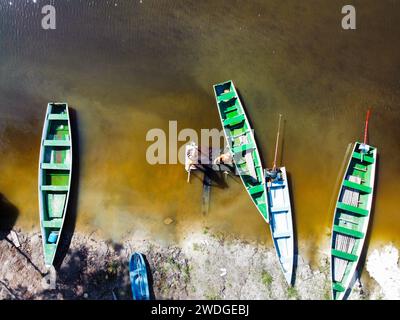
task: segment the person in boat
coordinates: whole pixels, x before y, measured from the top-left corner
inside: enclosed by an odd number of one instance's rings
[[[274,168],[272,169],[267,169],[266,172],[266,178],[268,178],[271,182],[278,181],[282,179],[282,173],[280,169],[278,168]]]
[[[231,167],[231,166],[233,162],[233,158],[231,153],[229,152],[225,153],[224,153],[219,156],[215,158],[214,163],[214,164],[219,165],[223,164],[229,167]],[[230,173],[226,170],[224,170],[223,174],[227,174]]]
[[[214,160],[214,164],[231,164],[232,162],[232,156],[230,152],[228,152],[223,154],[222,154],[219,156]]]

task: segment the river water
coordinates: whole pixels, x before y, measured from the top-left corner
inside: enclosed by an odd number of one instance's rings
[[[369,143],[379,148],[379,166],[371,238],[372,243],[387,241],[400,242],[400,217],[397,205],[400,173],[400,80],[400,3],[396,1],[353,1],[357,11],[357,29],[345,31],[341,27],[341,1],[168,1],[164,0],[120,1],[50,1],[56,8],[56,30],[42,30],[41,7],[49,1],[0,1],[0,191],[19,211],[17,226],[38,228],[37,173],[40,139],[47,101],[66,101],[75,110],[79,141],[75,154],[79,153],[79,189],[77,217],[77,230],[100,230],[116,241],[130,232],[168,241],[179,240],[185,227],[198,225],[246,239],[271,243],[268,228],[246,194],[239,180],[228,178],[228,188],[212,188],[210,210],[204,217],[201,212],[201,178],[193,176],[190,184],[186,184],[186,173],[182,165],[151,165],[146,162],[146,151],[152,142],[145,141],[147,132],[154,128],[168,129],[169,121],[177,121],[179,129],[221,128],[212,90],[212,84],[232,79],[239,89],[256,134],[260,152],[266,165],[272,164],[278,113],[285,117],[279,162],[285,165],[290,175],[298,240],[311,239],[316,248],[329,232],[333,215],[331,203],[335,196],[336,181],[349,143],[362,139],[365,113],[368,107],[372,108]],[[162,223],[167,216],[175,220],[170,226]]]

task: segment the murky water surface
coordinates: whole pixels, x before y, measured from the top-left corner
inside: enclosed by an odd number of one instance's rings
[[[199,224],[246,239],[270,242],[269,230],[237,179],[228,179],[228,188],[213,188],[209,215],[201,215],[201,177],[192,176],[192,184],[186,184],[186,173],[182,165],[149,165],[146,161],[146,133],[153,128],[167,129],[169,120],[178,120],[178,128],[221,128],[212,90],[212,84],[231,79],[235,81],[254,127],[260,151],[266,164],[272,164],[278,113],[284,114],[283,142],[280,160],[290,174],[298,238],[315,240],[316,246],[309,251],[317,250],[317,241],[329,232],[333,213],[331,207],[337,176],[349,143],[362,138],[364,117],[368,106],[373,108],[370,124],[370,143],[379,149],[379,167],[371,241],[400,241],[400,216],[398,206],[400,167],[399,123],[400,119],[400,3],[396,1],[357,1],[357,31],[341,30],[341,1],[166,1],[162,0],[124,1],[53,1],[57,11],[57,30],[45,31],[41,28],[41,8],[47,1],[0,1],[0,192],[19,209],[18,226],[38,228],[37,171],[41,130],[47,101],[67,101],[75,111],[79,138],[79,187],[77,229],[98,229],[117,241],[129,231],[168,241],[179,240],[185,227]],[[167,226],[162,221],[169,216],[176,222]]]

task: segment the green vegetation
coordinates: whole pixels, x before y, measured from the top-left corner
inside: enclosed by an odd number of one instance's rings
[[[203,234],[206,234],[204,235],[208,234],[209,230],[209,227],[205,226],[203,229]]]
[[[193,245],[193,250],[196,251],[201,251],[201,246],[197,243],[193,243],[192,247]]]
[[[298,293],[296,288],[294,287],[289,287],[287,291],[288,298],[291,299],[298,299]]]
[[[220,300],[221,298],[218,294],[214,293],[206,293],[205,296],[206,299],[209,300]]]
[[[190,280],[190,272],[192,268],[187,264],[186,264],[183,269],[182,272],[183,270],[182,275],[183,273],[183,279],[186,284],[188,284]]]
[[[327,287],[324,292],[323,299],[326,300],[331,300],[331,296],[330,287]]]
[[[273,279],[271,275],[266,271],[264,270],[261,275],[262,282],[265,286],[269,288],[271,286]]]
[[[113,277],[117,276],[118,273],[120,269],[120,263],[116,261],[111,261],[107,266],[106,272],[109,277]]]

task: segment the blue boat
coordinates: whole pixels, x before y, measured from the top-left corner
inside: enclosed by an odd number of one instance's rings
[[[140,253],[136,252],[131,255],[129,265],[130,277],[132,293],[134,300],[150,300],[150,293],[149,288],[148,277],[147,273],[146,266],[143,255]]]

